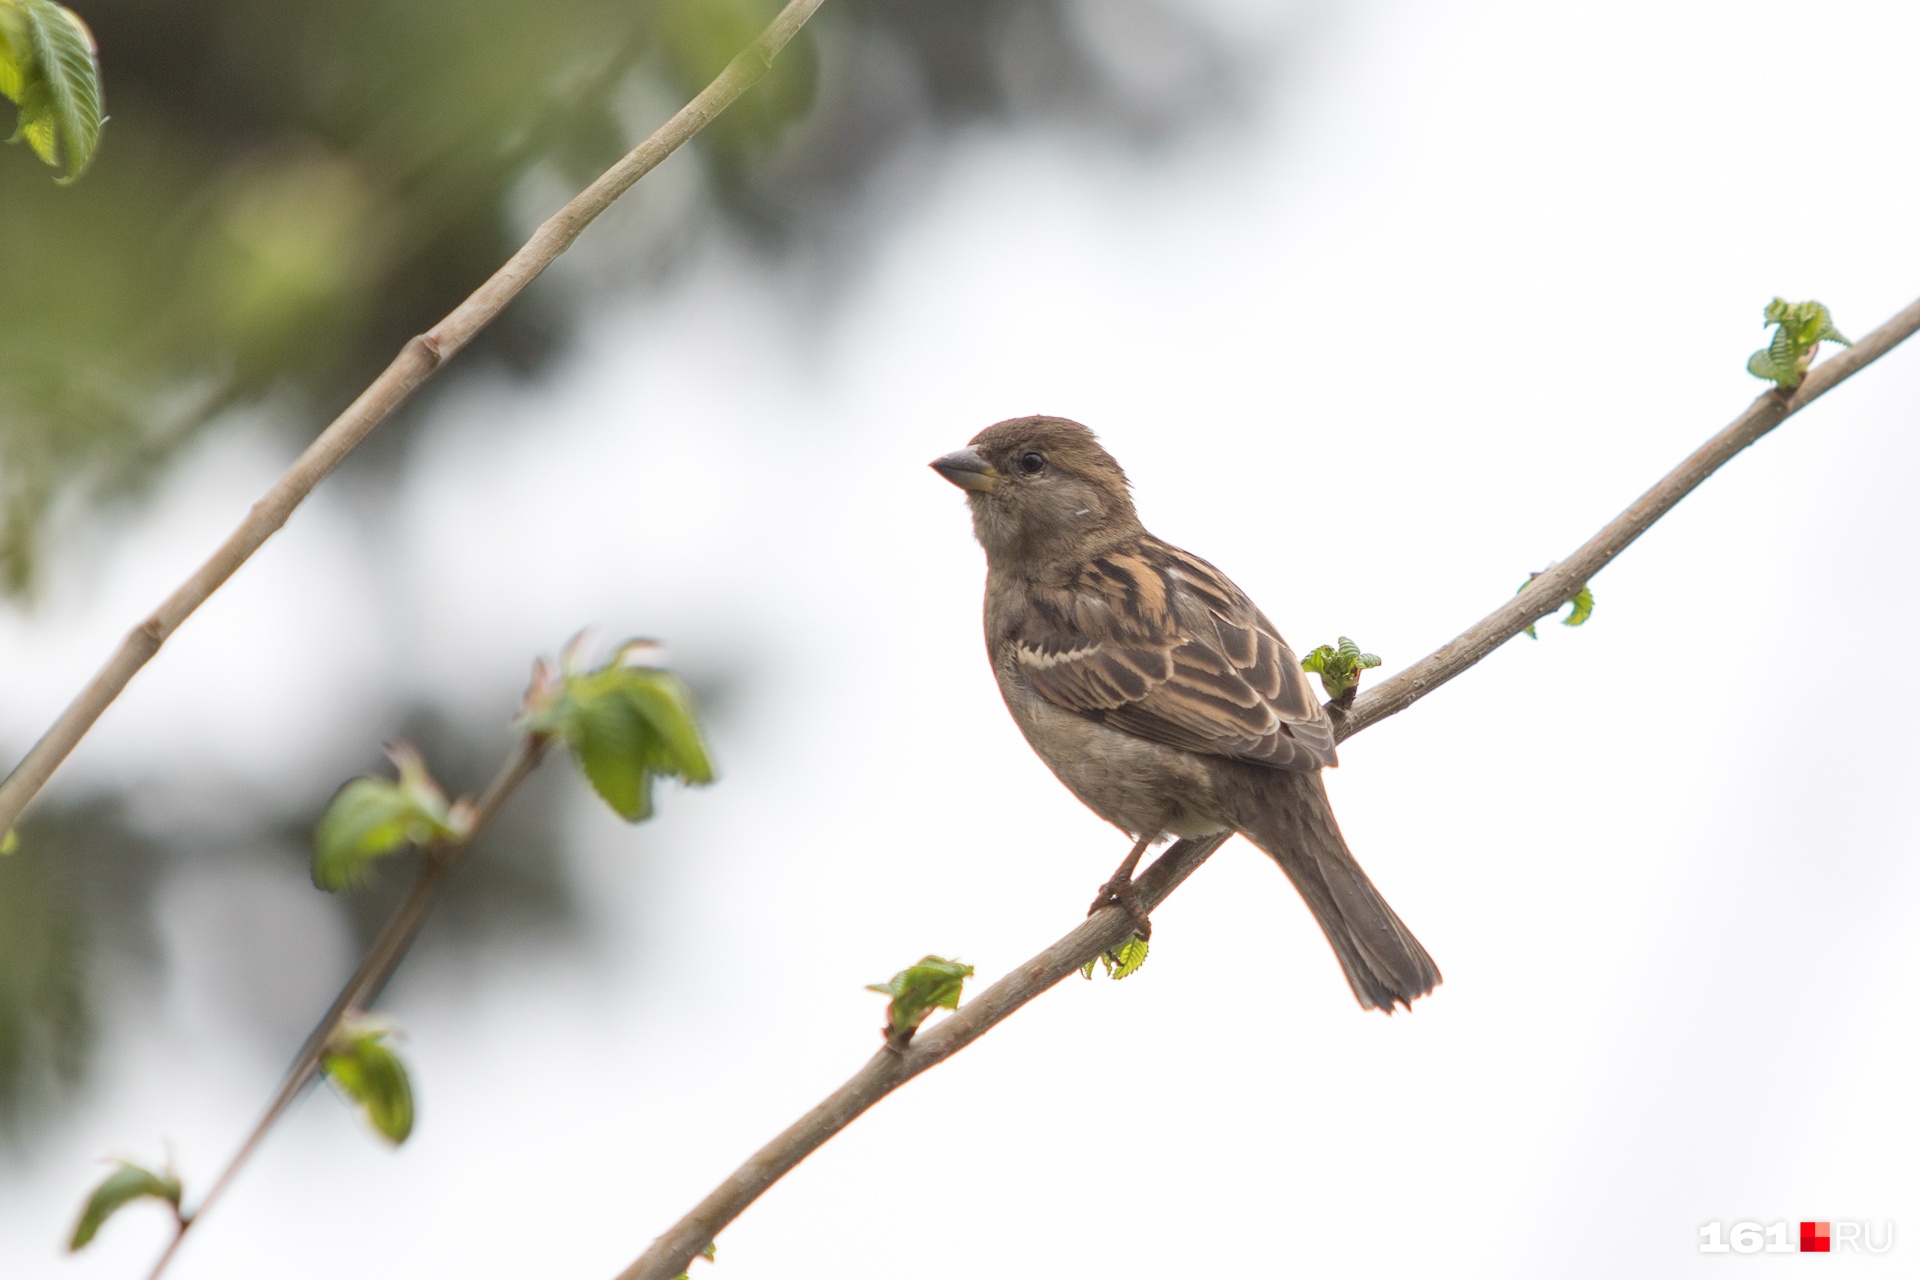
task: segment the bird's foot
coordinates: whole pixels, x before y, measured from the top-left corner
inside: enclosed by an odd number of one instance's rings
[[[1088,911],[1089,917],[1105,907],[1116,905],[1122,907],[1132,920],[1135,932],[1143,941],[1150,939],[1151,931],[1151,921],[1144,904],[1140,901],[1137,890],[1130,879],[1123,880],[1116,877],[1102,885]]]

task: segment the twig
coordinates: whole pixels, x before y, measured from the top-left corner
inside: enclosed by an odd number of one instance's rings
[[[823,0],[790,0],[774,21],[686,106],[548,219],[498,271],[431,329],[409,340],[394,361],[295,460],[218,549],[146,619],[129,632],[115,653],[53,723],[0,785],[0,835],[5,833],[100,716],[181,624],[283,525],[295,509],[340,462],[444,363],[464,347],[621,195],[699,131],[768,72],[775,58]]]
[[[538,766],[547,744],[543,735],[525,734],[477,801],[471,827],[463,840],[430,848],[412,890],[386,922],[356,969],[299,1050],[268,1106],[210,1189],[191,1212],[180,1213],[176,1232],[150,1273],[150,1280],[159,1280],[190,1229],[206,1215],[280,1118],[316,1078],[329,1041],[342,1019],[365,1008],[379,995],[411,947],[449,879],[522,781]]]
[[[1125,910],[1108,906],[1045,951],[960,1006],[954,1014],[917,1035],[902,1052],[884,1048],[844,1085],[759,1151],[621,1272],[618,1280],[673,1280],[729,1224],[778,1179],[905,1081],[954,1055],[1048,988],[1126,940],[1134,928]],[[1335,712],[1337,737],[1344,739],[1408,706],[1476,663],[1531,623],[1557,609],[1606,564],[1711,473],[1785,419],[1920,329],[1919,300],[1839,356],[1814,368],[1794,393],[1768,392],[1575,553],[1472,628],[1417,664],[1359,698],[1350,712]],[[1175,842],[1140,878],[1139,900],[1151,911],[1227,839],[1219,836]]]

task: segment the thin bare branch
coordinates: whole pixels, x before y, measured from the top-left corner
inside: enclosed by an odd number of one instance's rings
[[[211,1188],[192,1211],[180,1214],[178,1229],[150,1273],[150,1280],[159,1280],[189,1231],[219,1199],[276,1123],[316,1078],[329,1041],[344,1017],[364,1011],[384,988],[412,946],[452,874],[493,821],[515,789],[537,768],[547,744],[543,735],[525,733],[476,803],[472,826],[463,840],[429,849],[413,889],[384,924],[359,965],[297,1053],[268,1106]]]
[[[669,1280],[686,1272],[691,1260],[777,1180],[901,1084],[957,1053],[1041,993],[1127,939],[1134,929],[1126,911],[1110,906],[1092,916],[1042,953],[961,1005],[954,1014],[923,1031],[902,1051],[883,1048],[845,1084],[759,1151],[621,1272],[618,1280]],[[1710,474],[1779,423],[1920,329],[1920,301],[1916,301],[1851,349],[1813,369],[1794,393],[1768,392],[1586,544],[1478,624],[1425,659],[1361,697],[1347,713],[1331,708],[1341,740],[1403,709],[1474,664],[1531,623],[1556,610],[1639,535]],[[1140,900],[1152,911],[1225,841],[1225,836],[1175,842],[1138,880]]]
[[[128,633],[119,647],[0,785],[0,835],[15,825],[25,808],[107,708],[175,631],[273,535],[320,482],[447,360],[460,351],[620,196],[716,117],[769,70],[775,58],[823,1],[790,0],[769,26],[694,99],[545,222],[499,270],[429,331],[411,338],[391,364],[300,455],[214,553],[149,616]]]

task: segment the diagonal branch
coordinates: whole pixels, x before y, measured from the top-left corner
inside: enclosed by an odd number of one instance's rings
[[[376,428],[445,362],[461,350],[622,194],[696,134],[767,73],[776,57],[823,1],[790,0],[771,24],[686,106],[549,218],[499,270],[430,330],[409,340],[395,359],[293,462],[218,549],[146,619],[129,632],[117,650],[0,784],[0,837],[18,821],[21,813],[111,703],[181,625],[288,520],[295,508]]]
[[[277,1122],[315,1079],[334,1031],[348,1015],[361,1012],[379,995],[410,949],[453,873],[496,817],[516,788],[538,767],[548,742],[543,734],[525,733],[475,804],[472,824],[463,840],[429,849],[414,888],[388,919],[356,969],[299,1050],[266,1109],[204,1197],[191,1212],[179,1215],[177,1231],[150,1272],[150,1280],[159,1280],[190,1229],[204,1218]]]
[[[673,1280],[729,1224],[780,1178],[894,1089],[963,1049],[1041,993],[1127,939],[1134,929],[1126,911],[1110,906],[1093,915],[1046,950],[964,1003],[950,1016],[919,1034],[904,1050],[882,1049],[838,1090],[761,1149],[645,1251],[617,1280]],[[1795,392],[1768,392],[1566,560],[1533,581],[1528,588],[1447,645],[1358,699],[1350,712],[1331,708],[1341,740],[1403,709],[1473,665],[1539,618],[1552,612],[1705,478],[1779,423],[1920,329],[1920,301],[1913,303],[1853,347],[1813,369]],[[1151,911],[1226,840],[1226,836],[1176,841],[1137,881],[1140,900]]]
[[[1472,666],[1528,626],[1556,610],[1678,502],[1728,461],[1801,409],[1920,330],[1920,301],[1916,301],[1836,357],[1812,367],[1798,389],[1768,391],[1569,557],[1548,569],[1486,618],[1432,654],[1360,696],[1349,713],[1335,712],[1337,738],[1342,739],[1407,707]]]
[[[691,1260],[770,1186],[865,1111],[913,1077],[953,1056],[1021,1007],[1102,954],[1123,944],[1135,929],[1127,911],[1110,906],[1094,914],[1056,943],[963,1004],[950,1016],[916,1035],[902,1051],[883,1046],[851,1079],[748,1160],[619,1275],[618,1280],[670,1280],[686,1272]],[[1228,839],[1227,835],[1178,840],[1135,881],[1140,904],[1149,910],[1157,906]]]

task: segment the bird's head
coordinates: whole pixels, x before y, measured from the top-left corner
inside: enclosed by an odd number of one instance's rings
[[[995,567],[1037,567],[1057,558],[1079,554],[1089,546],[1134,535],[1141,532],[1124,472],[1087,427],[1071,420],[1047,415],[1004,420],[977,434],[967,447],[938,459],[929,465],[967,494],[977,537]]]

